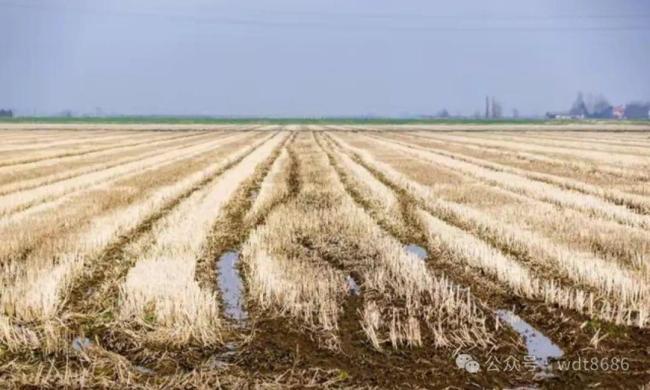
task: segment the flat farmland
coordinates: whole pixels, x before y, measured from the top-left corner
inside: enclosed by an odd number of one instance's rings
[[[650,383],[650,129],[642,125],[565,126],[517,125],[508,129],[498,125],[391,126],[306,124],[170,125],[10,125],[0,128],[0,387],[209,388],[528,388],[639,388]]]

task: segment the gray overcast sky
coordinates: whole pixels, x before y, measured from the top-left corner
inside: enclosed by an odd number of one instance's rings
[[[14,108],[21,114],[52,114],[68,108],[78,113],[93,113],[100,106],[104,113],[298,116],[428,114],[445,107],[451,112],[469,114],[482,109],[485,94],[495,95],[509,111],[516,106],[525,116],[568,107],[579,90],[604,94],[614,105],[633,100],[650,100],[650,0],[494,0],[490,1],[370,0],[253,0],[249,1],[167,0],[115,0],[95,1],[73,0],[0,0],[0,107]]]

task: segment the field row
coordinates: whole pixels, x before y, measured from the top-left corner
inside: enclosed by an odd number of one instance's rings
[[[255,379],[260,384],[304,385],[307,378],[320,384],[424,385],[433,381],[457,386],[467,382],[469,373],[455,368],[454,353],[470,350],[477,359],[523,357],[531,352],[509,322],[516,314],[550,338],[569,359],[587,351],[601,358],[608,351],[629,356],[632,366],[625,383],[643,383],[649,361],[644,347],[650,340],[650,199],[647,174],[650,163],[650,139],[637,133],[527,133],[365,132],[348,126],[251,126],[214,131],[160,132],[78,131],[8,131],[0,150],[0,341],[0,384],[64,385],[80,379],[96,385],[133,382],[144,387],[205,383],[237,385]],[[495,374],[471,379],[484,386],[523,385],[543,380],[533,372]],[[537,370],[545,370],[550,356],[537,356]],[[570,382],[577,378],[554,372],[556,380]],[[594,375],[593,380],[614,383],[619,379]]]

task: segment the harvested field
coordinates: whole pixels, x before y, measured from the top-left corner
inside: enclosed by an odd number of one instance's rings
[[[600,129],[514,126],[506,131],[497,128],[463,126],[238,125],[203,126],[95,125],[70,128],[60,125],[11,125],[0,133],[0,387],[227,388],[519,388],[641,388],[650,382],[650,137],[647,128],[609,124]]]

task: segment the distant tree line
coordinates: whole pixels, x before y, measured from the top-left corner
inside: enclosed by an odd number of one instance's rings
[[[650,118],[650,102],[634,102],[626,105],[625,108],[625,117],[629,119],[646,119]]]
[[[650,118],[650,103],[636,102],[629,103],[625,105],[613,106],[603,95],[592,95],[590,94],[585,97],[580,91],[568,112],[548,112],[546,117],[559,119],[570,118],[581,119],[585,118],[604,119],[614,118],[619,119],[646,119]]]
[[[586,99],[580,91],[569,112],[569,114],[574,117],[587,118],[613,118],[613,107],[605,97],[601,95],[594,96],[589,94]]]
[[[9,117],[9,118],[13,117],[13,111],[8,109],[0,109],[0,117]]]

